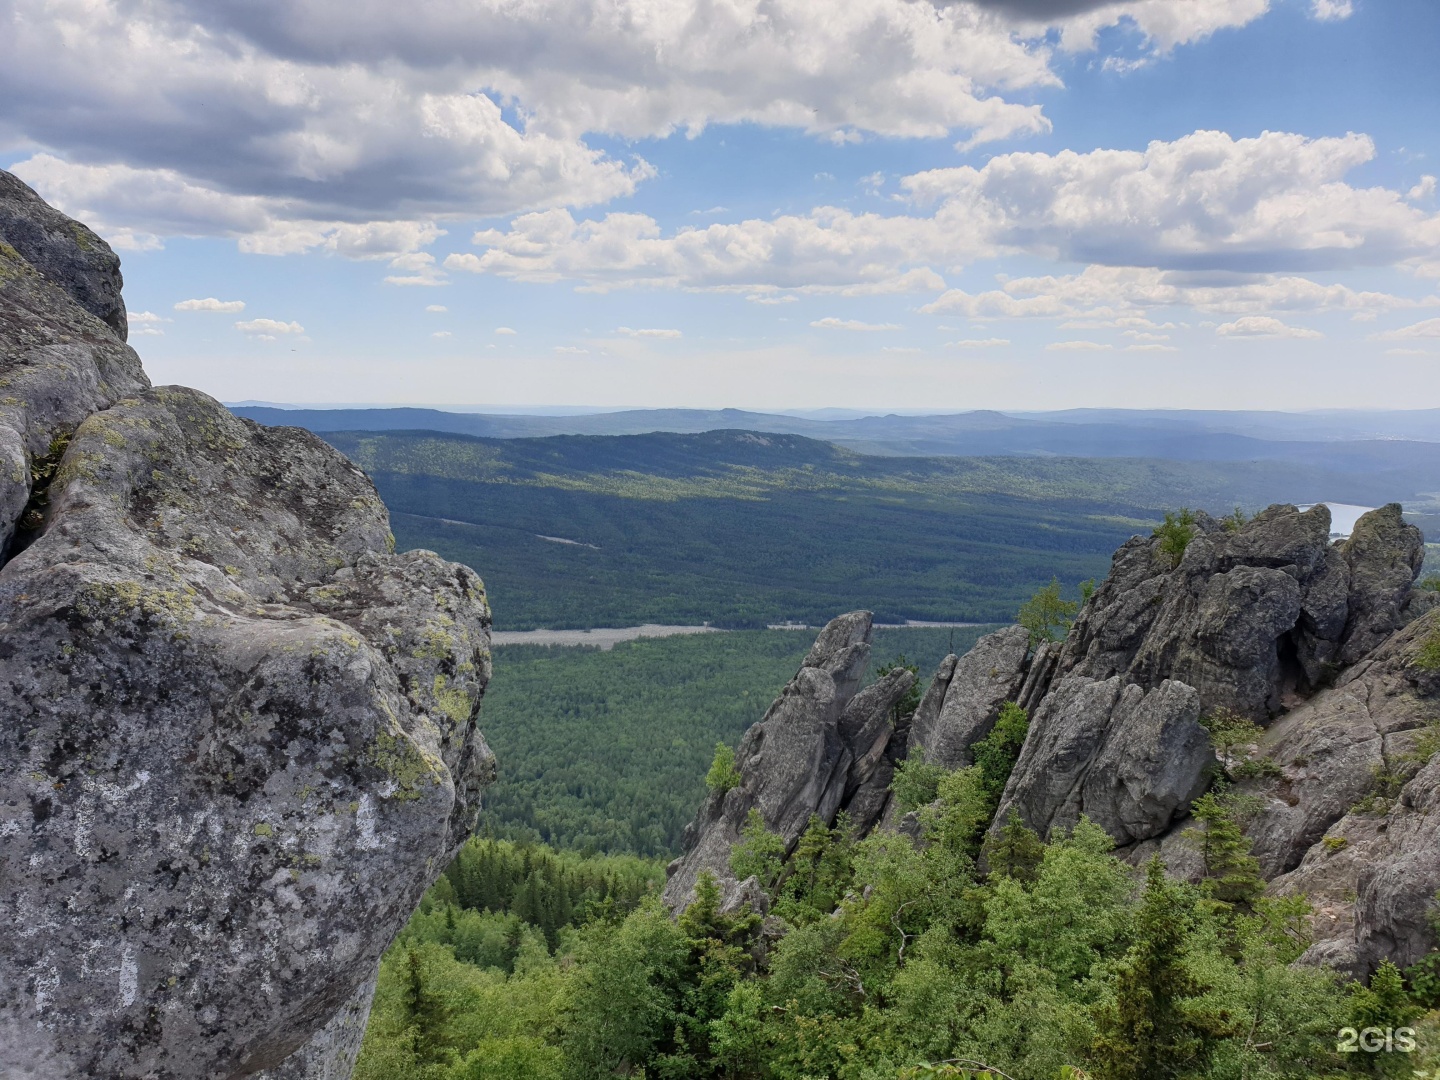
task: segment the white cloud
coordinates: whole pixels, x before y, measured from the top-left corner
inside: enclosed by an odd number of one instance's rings
[[[570,346],[557,346],[553,349],[557,354],[568,355],[588,355],[589,350],[580,347]]]
[[[622,326],[617,328],[616,332],[622,335],[639,338],[676,339],[682,337],[682,333],[679,329],[647,328],[633,329],[629,327]]]
[[[1323,337],[1321,333],[1312,329],[1289,325],[1276,318],[1268,316],[1246,316],[1231,322],[1222,324],[1216,328],[1216,334],[1222,336],[1273,338],[1317,339]]]
[[[178,302],[174,305],[174,310],[189,312],[204,312],[237,313],[243,311],[246,306],[245,301],[222,301],[213,297],[201,299],[189,299]]]
[[[448,283],[446,275],[435,263],[434,256],[426,252],[414,252],[393,257],[389,264],[391,269],[409,272],[390,275],[384,279],[386,283],[399,286],[440,286]]]
[[[915,354],[919,354],[924,351],[917,347],[895,346],[886,346],[881,348],[881,353],[900,354],[908,355]]]
[[[1406,200],[1417,201],[1431,198],[1435,195],[1437,188],[1437,178],[1432,175],[1424,175],[1419,182],[1406,193]]]
[[[1237,141],[1224,133],[1203,131],[1141,150],[999,154],[983,166],[925,171],[902,180],[916,209],[933,206],[933,212],[884,215],[821,206],[805,214],[681,228],[667,235],[648,215],[628,212],[578,220],[566,209],[517,216],[506,229],[484,229],[473,236],[482,253],[451,254],[444,267],[534,282],[572,280],[592,291],[640,285],[692,289],[743,289],[761,297],[773,290],[852,294],[940,290],[945,282],[935,268],[958,267],[982,258],[1018,253],[1099,266],[1197,274],[1255,276],[1285,269],[1318,270],[1394,264],[1440,256],[1440,217],[1411,206],[1394,190],[1345,184],[1345,172],[1373,158],[1375,146],[1363,135],[1316,139],[1277,132]],[[1022,300],[1007,284],[1004,295],[987,295],[985,315],[998,317],[1071,315],[1073,307],[1057,301]],[[926,310],[969,310],[966,294],[956,291]],[[1354,294],[1334,286],[1332,298]]]
[[[286,322],[265,318],[259,318],[251,320],[238,321],[234,324],[237,329],[244,333],[272,337],[279,335],[304,334],[304,328],[297,322]]]
[[[988,338],[984,339],[965,339],[945,343],[945,347],[961,349],[982,349],[1009,346],[1011,343],[1009,339],[997,338]]]
[[[1396,348],[1386,349],[1384,354],[1392,356],[1427,356],[1434,355],[1433,351],[1414,348]]]
[[[438,339],[447,339],[453,337],[452,332],[448,331],[436,331],[431,334],[432,337]]]
[[[174,322],[171,318],[159,316],[158,314],[149,311],[127,312],[127,320],[130,327],[141,325]]]
[[[1376,340],[1403,340],[1427,338],[1440,338],[1440,318],[1433,318],[1397,329],[1379,333],[1371,336]]]
[[[164,336],[164,331],[157,326],[149,325],[144,325],[137,327],[132,326],[129,331],[130,336]]]
[[[512,328],[504,326],[495,328],[494,334],[499,335],[513,335],[518,334],[516,330]]]
[[[1311,11],[1312,17],[1321,21],[1336,21],[1348,19],[1354,12],[1352,0],[1312,0]]]
[[[1142,343],[1128,345],[1124,347],[1124,351],[1129,352],[1179,352],[1178,348],[1174,346],[1155,343]]]
[[[1125,327],[1128,318],[1152,325],[1143,312],[1150,308],[1185,307],[1215,315],[1240,315],[1272,312],[1369,311],[1382,312],[1436,304],[1437,298],[1418,300],[1378,292],[1358,291],[1340,284],[1321,284],[1308,278],[1288,275],[1167,272],[1155,269],[1089,266],[1080,274],[1016,278],[1004,281],[1001,289],[973,294],[955,288],[918,310],[932,314],[960,313],[972,318],[1066,318],[1065,328]]]
[[[809,326],[825,329],[835,329],[860,332],[893,331],[903,329],[900,325],[892,323],[875,324],[851,319],[842,319],[831,316],[812,321]]]
[[[1109,351],[1114,347],[1108,344],[1085,340],[1068,340],[1050,343],[1045,346],[1046,351]]]
[[[732,4],[692,0],[483,0],[403,6],[363,0],[10,0],[0,14],[0,90],[7,143],[45,147],[21,172],[56,204],[91,221],[128,248],[152,248],[169,235],[232,235],[267,253],[347,247],[347,231],[399,223],[419,229],[438,220],[597,204],[630,194],[655,171],[639,159],[621,160],[586,143],[587,132],[635,140],[722,123],[788,127],[844,142],[871,135],[964,139],[964,145],[1049,131],[1049,122],[1031,98],[1036,88],[1059,87],[1048,29],[1071,51],[1091,48],[1106,26],[1133,25],[1155,53],[1260,16],[1269,0],[1114,0],[1073,4],[930,4],[899,0],[773,0]],[[382,258],[423,248],[392,239]]]
[[[448,312],[448,306],[437,304],[426,305],[425,311],[429,313],[444,313]]]

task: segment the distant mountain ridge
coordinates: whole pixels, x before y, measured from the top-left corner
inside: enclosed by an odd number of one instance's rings
[[[300,426],[316,432],[425,430],[503,439],[572,435],[633,435],[660,432],[691,434],[724,429],[802,435],[871,455],[1140,457],[1190,461],[1275,460],[1305,462],[1343,471],[1394,467],[1408,452],[1394,444],[1440,444],[1440,409],[1390,413],[1353,411],[1318,413],[1102,410],[1010,414],[989,410],[916,416],[895,414],[828,420],[742,410],[653,409],[566,416],[464,413],[419,408],[317,409],[235,406],[232,411],[266,425]]]

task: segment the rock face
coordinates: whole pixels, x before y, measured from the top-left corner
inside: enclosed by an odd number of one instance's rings
[[[1423,601],[1412,588],[1424,555],[1420,530],[1403,522],[1399,505],[1392,504],[1363,516],[1348,542],[1329,542],[1330,513],[1322,504],[1302,513],[1292,506],[1272,506],[1233,533],[1203,514],[1179,564],[1171,568],[1154,538],[1135,537],[1116,553],[1110,574],[1081,612],[1059,657],[1056,678],[1073,674],[1103,681],[1117,674],[1148,689],[1169,678],[1186,682],[1199,692],[1204,713],[1223,706],[1262,721],[1330,682],[1343,666],[1354,662],[1409,620]]]
[[[0,583],[0,869],[0,912],[11,931],[0,943],[0,1018],[26,1033],[23,1041],[0,1040],[0,1075],[43,1059],[48,1077],[227,1078],[269,1073],[285,1080],[349,1075],[379,956],[472,827],[493,762],[476,722],[489,671],[489,615],[482,583],[472,572],[425,551],[394,555],[385,510],[366,476],[309,433],[244,422],[196,390],[149,387],[136,356],[98,315],[122,309],[114,257],[94,235],[50,210],[26,211],[24,186],[0,172],[6,217],[0,215],[0,381],[0,447],[6,454],[0,525],[10,542]],[[102,286],[109,265],[116,293],[110,309]]]
[[[1013,626],[983,637],[963,658],[948,657],[931,685],[931,691],[917,711],[910,730],[909,753],[922,752],[926,761],[951,770],[971,764],[970,747],[990,733],[1003,703],[1017,699],[1028,669],[1029,634],[1023,627]]]
[[[889,795],[886,752],[894,735],[891,712],[913,684],[914,674],[899,668],[862,691],[858,690],[870,657],[871,613],[854,612],[838,617],[824,628],[797,673],[762,719],[745,732],[735,756],[742,782],[730,791],[711,793],[697,818],[686,830],[685,854],[670,865],[663,900],[675,911],[690,902],[698,876],[708,870],[718,879],[727,902],[740,888],[729,869],[729,855],[751,808],[759,810],[769,830],[779,833],[792,849],[814,814],[830,824],[841,809],[855,808],[855,826],[863,832],[880,818]]]
[[[1032,720],[1030,732],[1001,800],[995,820],[1004,823],[1012,810],[1043,837],[1068,831],[1083,814],[1103,827],[1121,846],[1159,836],[1206,788],[1214,758],[1207,731],[1199,724],[1200,702],[1198,692],[1184,683],[1168,680],[1148,691],[1115,675],[1102,682],[1070,675],[1044,699]]]

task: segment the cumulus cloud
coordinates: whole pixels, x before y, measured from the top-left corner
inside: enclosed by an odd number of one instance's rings
[[[432,337],[438,339],[447,339],[453,337],[452,332],[448,331],[436,331],[431,334]]]
[[[426,305],[425,311],[429,313],[444,313],[448,312],[448,306],[437,304]]]
[[[841,319],[837,317],[825,317],[809,323],[811,327],[826,329],[834,329],[859,332],[893,331],[903,329],[899,324],[889,323],[876,324],[850,319]]]
[[[1371,335],[1376,340],[1403,340],[1429,338],[1440,338],[1440,318],[1432,318],[1400,328]]]
[[[304,327],[297,322],[287,322],[266,318],[258,318],[253,320],[238,321],[233,325],[243,333],[273,337],[277,335],[304,334]]]
[[[127,313],[127,319],[130,326],[172,322],[174,320],[149,311]]]
[[[1179,275],[1160,282],[1177,288],[1230,279],[1260,282],[1265,274],[1394,264],[1440,256],[1440,217],[1409,204],[1397,191],[1348,185],[1344,174],[1375,156],[1373,142],[1361,135],[1316,139],[1276,132],[1238,141],[1224,133],[1203,131],[1136,151],[998,154],[983,166],[928,171],[903,178],[915,212],[885,215],[822,206],[805,214],[681,228],[666,234],[649,215],[627,212],[580,220],[564,209],[517,216],[506,229],[482,229],[472,240],[483,252],[449,255],[444,268],[535,282],[574,281],[590,291],[641,285],[695,289],[742,289],[766,299],[778,291],[863,293],[941,290],[945,283],[938,270],[1017,252],[1045,258]],[[974,306],[962,291],[947,293],[927,310],[952,310],[998,317],[1070,315],[1076,308],[1056,298],[1024,300],[1009,286]],[[1356,294],[1290,277],[1279,291],[1329,291],[1329,303],[1350,304]]]
[[[497,335],[514,335],[518,333],[515,329],[505,326],[502,326],[495,328],[494,333]]]
[[[771,0],[767,3],[715,4],[694,0],[555,0],[545,3],[442,0],[409,7],[364,0],[90,0],[84,3],[11,0],[0,13],[0,139],[43,149],[21,171],[51,201],[98,224],[125,247],[152,248],[171,235],[232,235],[270,253],[332,247],[345,255],[356,250],[347,229],[397,223],[422,231],[438,220],[593,205],[630,194],[655,171],[639,158],[621,159],[586,143],[590,133],[636,140],[728,122],[787,127],[842,141],[865,137],[960,137],[965,144],[1045,132],[1050,124],[1030,92],[1062,84],[1053,67],[1052,30],[1067,50],[1092,48],[1101,28],[1133,25],[1156,52],[1259,17],[1268,0],[999,0],[935,5],[904,0]],[[392,238],[378,258],[420,250],[423,242]]]
[[[188,312],[204,312],[237,313],[243,311],[247,305],[241,300],[223,301],[213,297],[199,299],[189,299],[178,302],[174,305],[174,310]]]
[[[945,347],[961,349],[981,349],[1002,347],[1011,345],[1010,339],[992,338],[982,339],[963,339],[945,343]]]
[[[1222,336],[1270,338],[1286,338],[1317,339],[1323,337],[1321,333],[1312,329],[1289,325],[1276,318],[1268,316],[1246,316],[1231,322],[1222,324],[1216,328],[1216,334]]]
[[[1436,177],[1432,175],[1424,175],[1419,182],[1406,193],[1406,200],[1417,201],[1431,198],[1435,195],[1437,187]]]
[[[1344,175],[1375,157],[1374,141],[1363,135],[1309,139],[1297,134],[1266,132],[1256,138],[1236,139],[1221,131],[1199,131],[1170,142],[1153,141],[1144,151],[1097,150],[1089,153],[1016,153],[997,156],[982,166],[931,170],[906,177],[901,183],[917,202],[937,204],[936,221],[954,234],[977,237],[979,248],[1026,252],[1063,260],[1119,266],[1257,271],[1388,265],[1410,256],[1440,250],[1440,218],[1407,205],[1399,193],[1379,187],[1357,188],[1344,182]]]
[[[1294,275],[1168,272],[1150,268],[1091,266],[1078,274],[1015,278],[1004,281],[1001,288],[976,294],[953,288],[918,310],[930,314],[962,314],[972,318],[1067,318],[1067,328],[1082,320],[1086,327],[1124,326],[1126,318],[1144,318],[1143,312],[1153,308],[1186,307],[1214,315],[1245,315],[1278,311],[1307,312],[1333,311],[1384,312],[1437,303],[1437,299],[1417,300],[1374,291],[1358,291],[1344,285],[1320,283]]]
[[[675,339],[682,337],[682,332],[677,329],[653,328],[644,328],[634,329],[625,326],[617,327],[617,333],[626,336],[640,338]]]
[[[426,252],[413,252],[392,258],[389,265],[391,269],[403,272],[386,276],[384,280],[388,284],[400,286],[437,286],[447,284],[448,280],[444,272],[438,267],[434,256]]]

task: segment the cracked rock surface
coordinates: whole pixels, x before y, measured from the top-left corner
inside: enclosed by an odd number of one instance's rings
[[[380,955],[472,827],[494,762],[476,723],[489,672],[489,610],[479,577],[426,551],[393,554],[386,511],[364,473],[309,433],[240,421],[207,395],[179,387],[151,388],[117,321],[105,318],[104,267],[111,264],[118,305],[118,263],[97,238],[42,204],[6,173],[0,179],[0,511],[0,719],[0,911],[9,930],[0,947],[0,1075],[17,1075],[43,1061],[45,1077],[334,1079],[350,1073]]]

